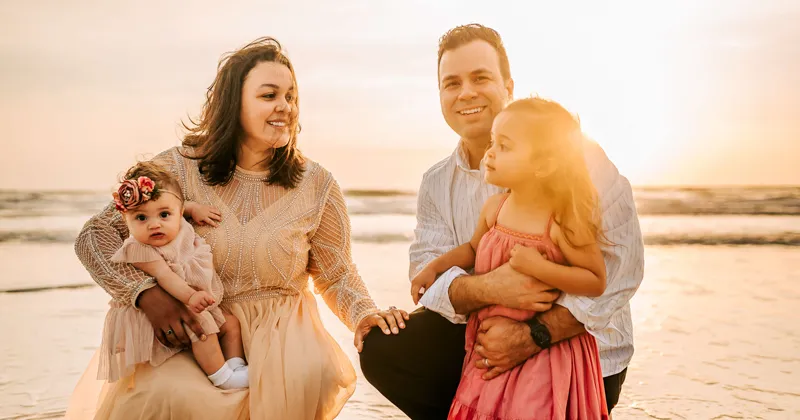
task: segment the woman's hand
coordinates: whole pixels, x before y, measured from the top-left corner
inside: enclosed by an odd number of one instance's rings
[[[221,212],[216,208],[194,202],[185,202],[184,215],[191,217],[192,220],[199,225],[209,225],[213,227],[217,227],[219,222],[221,222]]]
[[[179,349],[190,346],[191,341],[184,331],[183,324],[187,325],[203,342],[207,339],[199,322],[185,305],[166,292],[158,285],[142,292],[139,296],[138,303],[139,308],[144,312],[153,327],[156,338],[165,346]]]
[[[432,270],[425,268],[417,274],[412,281],[411,294],[412,299],[415,305],[418,303],[425,291],[429,290],[430,288],[436,280],[436,273]]]
[[[366,317],[356,326],[355,331],[354,344],[360,354],[363,348],[364,338],[369,334],[373,327],[378,326],[386,335],[399,333],[399,329],[405,328],[405,321],[409,319],[409,315],[406,311],[400,310],[392,305],[387,311],[380,311]]]

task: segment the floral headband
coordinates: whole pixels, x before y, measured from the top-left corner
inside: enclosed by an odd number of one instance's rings
[[[154,181],[144,175],[136,179],[131,179],[123,181],[118,190],[112,194],[114,199],[116,209],[122,213],[139,206],[159,195],[161,193],[168,193],[180,198],[177,194],[169,190],[157,188]]]

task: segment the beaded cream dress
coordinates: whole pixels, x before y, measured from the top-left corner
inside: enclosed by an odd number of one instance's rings
[[[264,183],[266,174],[247,171],[237,168],[232,180],[224,186],[208,186],[202,181],[195,161],[182,157],[177,147],[157,155],[154,159],[177,175],[186,199],[218,208],[222,213],[222,221],[217,228],[196,225],[195,230],[211,246],[216,270],[222,280],[225,295],[221,307],[240,321],[246,357],[250,367],[250,389],[225,391],[212,386],[189,352],[182,352],[157,367],[139,364],[133,374],[112,384],[96,381],[96,359],[91,364],[75,389],[66,418],[94,418],[105,419],[325,419],[334,418],[354,391],[356,376],[350,361],[322,324],[309,284],[310,276],[316,290],[335,314],[352,330],[364,317],[378,311],[350,257],[350,225],[342,192],[330,173],[314,162],[308,160],[302,180],[294,190]],[[132,306],[140,292],[154,285],[154,280],[131,266],[108,261],[128,235],[127,227],[111,205],[86,223],[76,242],[76,252],[96,282],[110,294],[114,303]]]

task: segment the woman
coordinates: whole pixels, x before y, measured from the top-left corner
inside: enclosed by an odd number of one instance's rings
[[[221,221],[196,226],[196,231],[211,245],[216,269],[224,284],[225,296],[221,307],[239,319],[246,356],[250,367],[250,391],[221,391],[212,386],[185,351],[157,367],[141,364],[129,378],[99,387],[90,366],[77,388],[66,417],[79,419],[97,409],[97,418],[122,419],[186,418],[327,419],[335,417],[354,390],[356,377],[352,364],[321,324],[315,300],[308,289],[308,276],[329,307],[355,334],[355,343],[360,352],[364,337],[373,326],[380,326],[385,334],[398,333],[408,315],[396,309],[378,312],[350,256],[350,227],[342,192],[329,172],[303,156],[295,145],[299,131],[297,85],[292,65],[275,39],[261,38],[222,59],[199,120],[191,125],[181,147],[167,150],[153,159],[177,175],[186,199],[220,209]],[[176,347],[188,343],[180,323],[184,322],[199,335],[203,332],[186,309],[132,266],[107,262],[129,233],[112,205],[86,223],[76,242],[76,252],[95,280],[112,296],[112,304],[138,306],[148,317],[160,342]]]

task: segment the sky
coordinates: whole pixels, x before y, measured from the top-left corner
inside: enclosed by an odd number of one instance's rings
[[[284,46],[297,69],[301,106],[301,150],[328,168],[345,188],[416,190],[424,170],[451,153],[458,139],[441,117],[436,80],[437,39],[450,27],[478,21],[499,30],[508,50],[516,97],[537,94],[555,99],[580,116],[584,131],[597,141],[634,185],[800,185],[800,26],[800,1],[566,1],[335,1],[125,2],[31,0],[24,2],[0,1],[0,141],[7,153],[0,154],[0,189],[110,189],[129,164],[180,143],[180,122],[198,113],[220,56],[260,36],[275,36]]]

